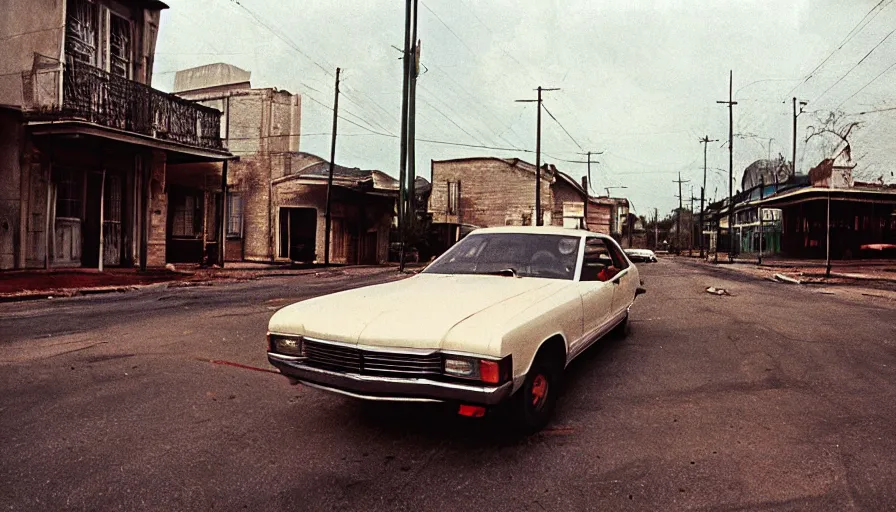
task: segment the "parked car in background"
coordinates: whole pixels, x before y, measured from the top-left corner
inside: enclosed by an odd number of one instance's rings
[[[267,360],[292,382],[367,400],[454,403],[460,415],[478,417],[494,406],[507,403],[524,432],[534,432],[546,425],[551,417],[565,367],[584,350],[609,332],[625,332],[630,308],[637,294],[643,292],[638,270],[611,237],[579,230],[550,227],[504,227],[474,230],[418,274],[404,280],[336,293],[287,306],[274,314],[269,323]]]
[[[657,258],[654,251],[646,249],[626,249],[624,251],[630,260],[634,262],[657,262]]]

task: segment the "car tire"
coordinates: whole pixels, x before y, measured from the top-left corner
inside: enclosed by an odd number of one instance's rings
[[[542,353],[537,356],[525,378],[523,385],[512,398],[512,414],[514,425],[521,434],[530,435],[538,432],[548,424],[553,414],[560,391],[562,372],[562,364],[551,359]]]
[[[627,311],[623,320],[612,329],[609,334],[612,339],[623,339],[628,336],[629,330],[629,312]]]

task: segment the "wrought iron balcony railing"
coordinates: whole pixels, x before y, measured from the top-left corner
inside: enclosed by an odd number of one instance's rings
[[[63,94],[61,114],[109,127],[149,136],[159,139],[210,149],[223,149],[223,142],[220,135],[221,111],[194,103],[134,81],[113,75],[88,64],[74,62],[65,65],[63,76]]]

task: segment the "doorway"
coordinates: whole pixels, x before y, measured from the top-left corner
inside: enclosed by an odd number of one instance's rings
[[[294,261],[311,263],[317,259],[316,250],[316,237],[318,216],[316,208],[279,208],[279,257]]]

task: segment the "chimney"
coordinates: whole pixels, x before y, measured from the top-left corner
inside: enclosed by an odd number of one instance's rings
[[[584,190],[585,190],[586,194],[588,193],[588,180],[587,176],[583,176],[581,179],[581,185]]]

